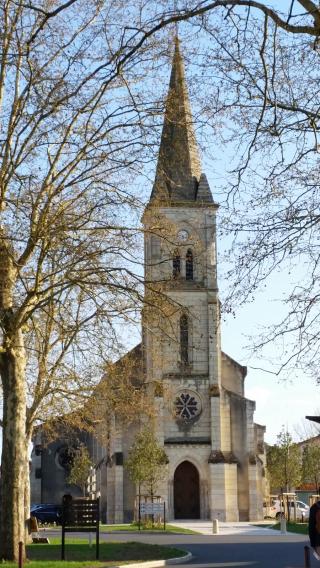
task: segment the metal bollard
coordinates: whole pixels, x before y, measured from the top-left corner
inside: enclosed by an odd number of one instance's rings
[[[219,523],[218,519],[213,519],[212,524],[213,522],[212,526],[212,530],[213,534],[219,534]]]
[[[286,519],[283,515],[280,520],[280,529],[282,534],[286,534],[287,533],[286,528]]]
[[[310,550],[309,546],[304,546],[304,568],[309,568],[311,567],[310,560]]]

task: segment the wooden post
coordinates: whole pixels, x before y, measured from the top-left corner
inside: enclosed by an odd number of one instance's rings
[[[138,503],[138,524],[139,532],[141,529],[141,485],[139,482],[139,486]]]
[[[98,561],[99,557],[99,532],[100,514],[100,498],[98,498],[97,501],[97,512],[96,531],[96,558]]]
[[[310,560],[310,550],[309,546],[304,546],[304,568],[309,568],[311,567]]]
[[[63,519],[62,526],[62,534],[61,551],[61,560],[65,560],[65,532],[64,521]]]
[[[20,541],[18,547],[18,564],[19,568],[23,568],[23,543],[24,542]]]

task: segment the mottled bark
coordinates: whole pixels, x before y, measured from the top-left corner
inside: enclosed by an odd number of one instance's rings
[[[26,414],[25,371],[25,357],[22,334],[18,332],[15,337],[10,338],[11,346],[1,353],[0,364],[4,403],[3,408],[3,443],[1,467],[1,474],[2,492],[1,499],[0,558],[11,560],[18,560],[18,545],[20,541],[25,542],[25,484],[26,468],[28,468],[26,438],[25,434]]]
[[[13,304],[13,289],[17,273],[12,255],[3,230],[0,229],[0,324],[1,334],[0,357],[0,373],[3,392],[3,435],[1,467],[1,483],[2,487],[0,508],[1,512],[0,537],[0,558],[8,560],[17,560],[19,541],[25,542],[25,479],[28,467],[27,454],[26,425],[26,400],[25,367],[26,361],[23,336],[21,329],[17,326],[15,310]]]
[[[26,545],[31,541],[31,535],[30,512],[31,497],[30,476],[30,467],[26,468],[25,467],[24,488],[24,507],[25,529],[25,536],[24,541]],[[31,442],[32,435],[27,430],[26,435],[26,448],[27,454],[26,458],[28,458],[28,454]]]

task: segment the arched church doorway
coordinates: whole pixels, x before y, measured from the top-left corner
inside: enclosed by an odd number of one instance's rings
[[[199,474],[197,469],[190,461],[184,461],[176,468],[174,476],[174,513],[175,519],[200,519],[200,493]]]

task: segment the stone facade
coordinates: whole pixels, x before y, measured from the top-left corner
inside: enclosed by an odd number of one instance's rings
[[[154,402],[154,427],[159,444],[164,447],[168,460],[167,477],[157,491],[167,505],[168,518],[186,518],[219,519],[223,521],[254,520],[263,518],[264,471],[265,461],[263,437],[265,428],[255,424],[253,418],[255,403],[244,397],[245,368],[221,351],[220,338],[220,311],[217,278],[216,235],[216,215],[218,207],[214,200],[205,175],[201,173],[181,55],[177,40],[174,54],[170,85],[155,181],[150,200],[145,210],[142,221],[145,229],[145,273],[147,306],[143,314],[143,348],[128,355],[140,359],[140,369]],[[129,479],[123,465],[139,426],[134,424],[125,430],[118,426],[115,418],[115,427],[104,465],[104,482],[100,488],[103,509],[107,522],[123,522],[133,518],[136,491]]]

